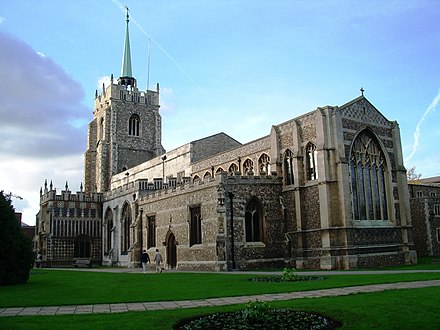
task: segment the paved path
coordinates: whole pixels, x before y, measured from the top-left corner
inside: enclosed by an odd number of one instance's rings
[[[440,280],[431,280],[429,281],[419,281],[358,286],[307,291],[297,292],[242,296],[193,300],[173,301],[149,302],[129,303],[99,304],[60,306],[30,307],[0,308],[0,316],[21,316],[77,314],[106,313],[118,313],[132,311],[167,310],[183,308],[210,307],[237,304],[243,304],[252,300],[267,301],[279,301],[304,298],[339,296],[361,293],[377,292],[381,291],[397,289],[404,289],[423,288],[435,286],[440,286]]]

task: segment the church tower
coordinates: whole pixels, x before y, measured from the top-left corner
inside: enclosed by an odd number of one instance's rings
[[[115,82],[111,74],[110,85],[105,87],[103,83],[101,94],[97,90],[95,96],[93,118],[88,127],[88,138],[87,149],[85,153],[85,192],[104,192],[110,190],[111,177],[116,174],[163,154],[165,151],[161,143],[161,117],[159,113],[159,87],[158,83],[155,91],[150,90],[140,91],[132,72],[129,33],[129,16],[127,8],[126,23],[126,31],[123,54],[121,75]]]

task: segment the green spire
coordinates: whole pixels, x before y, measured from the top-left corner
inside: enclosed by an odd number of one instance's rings
[[[126,7],[127,12],[126,17],[126,34],[125,39],[123,56],[122,63],[121,77],[132,77],[131,55],[130,49],[129,32],[129,25],[128,27],[129,21],[129,9]]]

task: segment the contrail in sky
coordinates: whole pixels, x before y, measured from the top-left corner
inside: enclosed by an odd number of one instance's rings
[[[134,18],[130,16],[130,17],[132,21],[140,31],[156,45],[179,69],[196,87],[200,89],[200,87],[189,74],[162,46],[146,31],[143,28]],[[123,13],[125,13],[125,7],[117,0],[112,0],[113,3],[118,6]]]
[[[405,160],[406,163],[409,162],[416,152],[419,144],[420,134],[420,129],[422,124],[426,119],[429,114],[435,110],[437,106],[440,101],[440,88],[437,94],[422,116],[417,124],[416,128],[414,132],[414,141],[412,151],[411,153]]]

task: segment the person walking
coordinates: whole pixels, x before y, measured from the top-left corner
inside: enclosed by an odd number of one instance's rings
[[[143,273],[146,273],[147,271],[147,263],[150,263],[150,259],[148,254],[145,249],[144,251],[143,249],[143,252],[141,256],[141,261],[143,269]]]
[[[159,251],[159,249],[156,249],[156,253],[154,259],[154,260],[156,267],[156,271],[157,273],[161,273],[163,269],[164,268],[161,268],[162,257]]]

